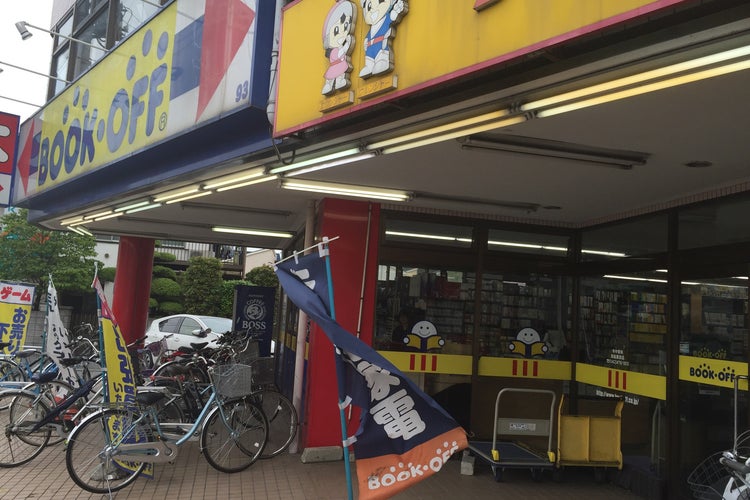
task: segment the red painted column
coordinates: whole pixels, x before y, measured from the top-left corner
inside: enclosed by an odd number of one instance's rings
[[[376,291],[380,213],[380,205],[371,203],[336,199],[324,199],[319,208],[316,236],[318,242],[322,236],[340,237],[329,245],[336,318],[337,322],[356,336],[359,319],[363,274],[365,282],[362,303],[360,337],[367,345],[372,345]],[[327,446],[341,446],[342,441],[333,346],[320,328],[313,323],[311,330],[308,356],[305,403],[305,421],[302,428],[300,449]],[[354,412],[348,420],[348,434],[352,436],[359,426],[359,412]]]
[[[129,237],[120,237],[114,287],[112,310],[126,342],[130,343],[144,335],[147,325],[152,274],[153,268],[154,240],[149,238]]]

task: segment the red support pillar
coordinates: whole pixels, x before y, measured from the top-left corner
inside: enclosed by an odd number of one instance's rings
[[[378,204],[336,199],[325,199],[319,206],[317,236],[340,237],[329,245],[336,317],[337,322],[350,332],[356,335],[360,317],[360,301],[362,301],[360,338],[371,346],[373,334],[378,257],[377,253],[380,221],[380,208]],[[307,368],[305,406],[305,418],[301,434],[300,448],[341,446],[342,441],[338,401],[337,383],[333,347],[325,334],[317,325],[313,324],[311,330]],[[359,412],[353,412],[348,423],[348,433],[352,436],[359,426]],[[364,280],[364,296],[360,296]]]
[[[143,336],[147,327],[151,281],[153,268],[154,240],[149,238],[129,237],[120,237],[114,288],[112,310],[126,342],[130,343]]]

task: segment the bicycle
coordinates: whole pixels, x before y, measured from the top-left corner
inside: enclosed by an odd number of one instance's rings
[[[100,382],[102,375],[90,380],[80,380],[79,387],[75,390],[67,384],[54,379],[55,373],[47,372],[34,376],[34,386],[21,389],[11,389],[0,392],[0,405],[8,410],[0,412],[0,423],[4,431],[5,439],[0,439],[0,467],[14,467],[27,463],[39,455],[46,446],[62,442],[73,427],[73,421],[81,416],[92,405],[96,398],[88,398],[94,387]],[[80,364],[86,358],[67,358],[62,361],[65,366]]]
[[[217,470],[228,473],[238,472],[247,469],[261,456],[268,434],[268,422],[262,410],[245,396],[251,392],[249,365],[218,365],[210,370],[210,396],[199,417],[194,423],[170,422],[162,423],[152,405],[166,396],[158,393],[137,393],[135,405],[116,405],[100,410],[81,421],[70,434],[66,451],[66,467],[72,480],[84,490],[94,493],[107,494],[128,486],[140,475],[146,464],[174,462],[182,445],[199,435],[200,448],[208,463]]]
[[[694,497],[703,500],[719,499],[724,500],[750,500],[750,429],[738,435],[738,393],[740,380],[748,380],[748,375],[736,375],[733,380],[734,390],[734,433],[733,446],[731,450],[715,453],[703,460],[688,476],[687,482],[691,489]]]
[[[289,447],[296,434],[298,427],[298,415],[291,401],[279,391],[274,382],[274,357],[260,357],[250,362],[252,377],[253,391],[250,396],[254,402],[262,408],[269,423],[269,433],[267,442],[261,457],[265,459],[279,455]]]

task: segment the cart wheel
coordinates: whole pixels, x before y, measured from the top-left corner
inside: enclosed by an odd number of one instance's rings
[[[556,468],[558,467],[554,468],[552,473],[553,479],[553,481],[558,482],[562,482],[563,480],[563,472],[562,468]]]
[[[602,483],[606,482],[606,468],[604,467],[596,467],[594,468],[594,472],[595,482],[598,483]]]
[[[493,466],[492,469],[495,481],[498,482],[502,482],[503,480],[503,470],[502,468]]]
[[[538,468],[532,468],[531,470],[532,480],[536,482],[541,482],[542,480],[542,476],[543,472],[542,469]]]

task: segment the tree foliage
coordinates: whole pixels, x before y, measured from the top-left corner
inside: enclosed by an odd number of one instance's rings
[[[46,290],[49,274],[52,274],[55,285],[58,290],[76,293],[93,293],[91,288],[96,262],[101,268],[104,264],[96,259],[95,238],[68,231],[55,231],[44,229],[28,222],[28,211],[23,208],[5,213],[0,219],[0,279],[26,282],[36,285],[37,291],[34,307],[38,309],[39,299]]]
[[[267,265],[252,268],[246,275],[246,279],[256,286],[277,287],[279,283],[278,278],[272,267]]]
[[[218,316],[232,318],[234,311],[233,309],[234,303],[235,285],[254,285],[250,281],[244,280],[228,280],[223,282],[222,287],[220,308]]]
[[[179,282],[176,272],[172,269],[164,265],[159,265],[159,263],[167,263],[176,261],[176,256],[170,253],[164,252],[154,252],[154,265],[152,271],[152,280],[149,307],[151,313],[161,316],[182,313],[184,308],[181,302],[182,296],[182,288]]]
[[[221,270],[221,263],[218,259],[211,257],[192,257],[186,271],[182,274],[183,302],[186,313],[210,315],[220,315],[223,280]]]

